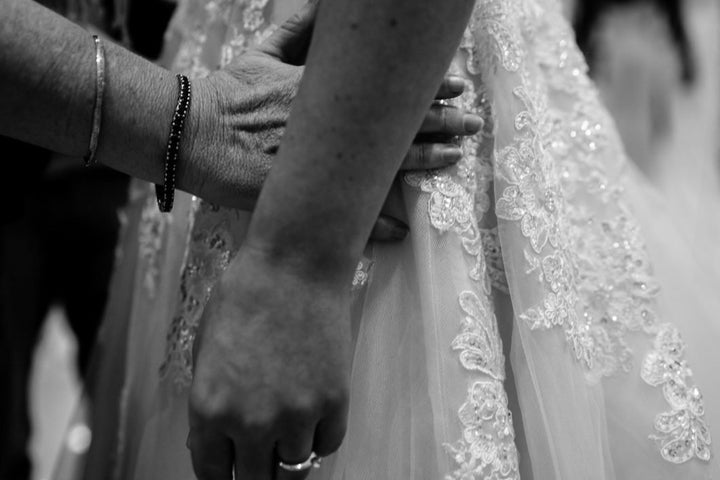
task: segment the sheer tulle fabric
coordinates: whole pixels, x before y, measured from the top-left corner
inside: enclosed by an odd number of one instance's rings
[[[610,118],[600,105],[558,6],[551,0],[480,0],[452,69],[467,79],[468,90],[458,103],[485,116],[485,131],[462,144],[466,154],[458,166],[438,172],[406,174],[398,201],[406,212],[412,235],[399,245],[370,245],[353,281],[355,350],[348,435],[341,449],[310,474],[310,479],[533,479],[720,478],[715,458],[702,458],[710,447],[709,434],[689,435],[689,449],[662,449],[685,430],[672,430],[657,442],[656,415],[670,411],[689,421],[706,420],[691,387],[703,387],[709,412],[720,405],[710,365],[718,365],[714,345],[718,339],[710,305],[686,299],[712,293],[689,287],[696,265],[684,260],[684,241],[659,243],[652,250],[678,294],[656,304],[655,284],[632,210],[643,216],[652,235],[661,239],[673,226],[664,224],[653,197],[630,171]],[[172,217],[159,215],[149,195],[141,215],[132,299],[108,310],[107,325],[129,326],[121,403],[99,403],[95,416],[119,414],[119,428],[95,427],[95,436],[99,456],[113,460],[88,470],[87,477],[126,479],[194,479],[187,449],[187,387],[191,377],[190,346],[207,294],[243,239],[249,214],[219,208],[180,194]],[[168,38],[177,41],[175,66],[200,76],[271,32],[274,7],[266,1],[183,3]],[[686,370],[661,372],[668,357],[684,367],[681,344],[660,339],[673,338],[669,320],[687,332],[687,356],[699,367],[692,378]],[[115,291],[128,291],[127,276],[117,275]],[[667,383],[687,381],[684,390],[668,388]],[[116,373],[109,361],[99,377]],[[122,269],[132,261],[124,256]]]

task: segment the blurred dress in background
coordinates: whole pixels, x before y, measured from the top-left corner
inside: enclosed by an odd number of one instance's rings
[[[595,1],[582,5],[594,5],[596,17],[592,27],[583,33],[583,45],[592,52],[594,79],[623,139],[629,157],[638,168],[639,183],[646,186],[645,196],[657,198],[652,216],[663,219],[667,227],[653,236],[676,244],[666,250],[690,257],[695,265],[694,275],[686,275],[689,284],[717,289],[720,285],[720,4],[712,0],[688,0],[683,2]],[[682,15],[673,19],[669,15],[675,7],[660,12],[657,3],[678,3]],[[576,28],[584,16],[578,14],[578,6],[568,3],[568,12],[574,12]],[[681,28],[685,30],[684,34],[672,33]],[[673,278],[684,277],[675,272]]]

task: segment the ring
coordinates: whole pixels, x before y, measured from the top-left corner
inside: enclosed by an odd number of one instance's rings
[[[322,457],[318,456],[315,452],[311,452],[310,456],[304,462],[296,464],[289,464],[282,461],[278,462],[279,467],[287,471],[294,472],[298,472],[307,470],[311,468],[317,468],[321,467]]]

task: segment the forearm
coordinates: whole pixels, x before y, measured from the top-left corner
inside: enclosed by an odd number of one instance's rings
[[[473,4],[471,0],[334,0],[322,2],[304,76],[276,162],[260,196],[249,232],[246,246],[264,250],[270,257],[279,261],[297,261],[332,281],[347,274],[361,252],[404,154],[408,149],[458,44]]]
[[[90,36],[86,31],[51,11],[29,0],[3,0],[0,4],[0,93],[0,133],[62,153],[80,157],[88,152],[96,87],[95,47]],[[150,181],[159,181],[162,177],[162,165],[165,145],[176,98],[176,82],[170,73],[110,42],[104,42],[106,57],[106,83],[102,112],[102,124],[97,153],[97,160],[116,169]]]

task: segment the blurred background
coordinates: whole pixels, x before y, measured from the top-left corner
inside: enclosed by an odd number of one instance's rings
[[[579,43],[588,57],[592,73],[624,139],[628,154],[638,167],[638,172],[659,195],[668,198],[673,220],[695,248],[703,251],[709,267],[720,280],[720,111],[720,6],[717,0],[642,1],[621,0],[563,0],[566,13],[575,26]],[[13,313],[12,303],[36,301],[37,309],[22,312],[27,320],[24,332],[5,331],[2,348],[19,348],[26,353],[9,361],[13,367],[28,371],[13,377],[12,388],[22,391],[26,383],[28,395],[21,394],[13,405],[17,409],[29,408],[29,424],[17,427],[29,436],[29,465],[19,467],[7,479],[50,480],[61,447],[80,454],[87,446],[89,432],[80,424],[71,424],[81,396],[82,374],[102,310],[118,225],[116,210],[123,204],[127,178],[103,171],[103,185],[116,193],[106,196],[108,203],[88,213],[71,201],[67,208],[80,208],[75,214],[99,231],[98,264],[104,267],[75,276],[45,279],[27,278],[28,285],[44,284],[17,295],[22,282],[11,285],[15,299],[3,298],[1,322]],[[111,0],[92,2],[53,0],[45,3],[79,22],[90,24],[152,59],[158,56],[162,41],[162,33],[175,5],[164,0],[121,1],[128,23],[121,25],[113,21],[120,7]],[[28,235],[54,231],[57,225],[38,225],[34,212],[39,206],[30,201],[16,208],[23,195],[17,192],[10,199],[15,215],[3,217],[1,242],[5,251]],[[68,166],[81,163],[48,156],[44,171],[26,173],[41,177],[45,188],[68,189],[68,198],[77,178],[88,173]],[[89,285],[99,285],[94,306],[78,309],[73,299],[77,289],[87,299]],[[19,260],[4,256],[2,267],[5,278]],[[50,247],[37,245],[26,255],[40,259]],[[40,278],[48,262],[21,266],[24,271],[36,267]],[[69,288],[58,289],[52,282],[69,282]],[[15,342],[13,335],[21,335],[23,342]],[[12,291],[4,283],[2,292]],[[66,238],[68,245],[78,239]],[[11,440],[22,445],[22,438]]]
[[[6,160],[0,196],[0,383],[3,387],[0,397],[0,480],[51,479],[61,451],[80,456],[89,446],[90,432],[80,420],[82,381],[89,368],[91,352],[106,302],[118,235],[121,227],[118,211],[126,203],[129,178],[103,167],[84,168],[82,159],[65,157],[0,136],[0,151]],[[102,37],[121,43],[152,61],[160,55],[166,26],[176,6],[173,0],[38,0],[43,4]]]

